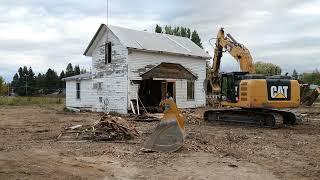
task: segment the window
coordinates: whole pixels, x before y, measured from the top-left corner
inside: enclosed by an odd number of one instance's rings
[[[105,64],[111,63],[112,51],[112,46],[111,42],[109,42],[105,44]]]
[[[103,98],[101,97],[99,97],[99,103],[102,103],[103,102]]]
[[[98,82],[98,89],[101,90],[102,88],[102,82]]]
[[[194,100],[194,81],[192,81],[188,80],[187,83],[187,100]]]
[[[97,89],[98,87],[98,83],[93,83],[93,89]]]
[[[76,83],[76,98],[79,99],[80,99],[80,82]]]

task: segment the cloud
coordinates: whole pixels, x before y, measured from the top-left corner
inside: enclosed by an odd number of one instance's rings
[[[320,61],[318,49],[320,37],[319,33],[320,27],[318,23],[320,8],[319,0],[277,0],[261,1],[249,0],[240,2],[232,0],[217,1],[213,3],[211,0],[187,1],[180,0],[172,1],[168,0],[156,1],[138,0],[134,1],[120,0],[109,0],[109,24],[121,26],[139,30],[153,31],[155,24],[187,26],[197,30],[202,38],[205,49],[212,54],[213,50],[207,41],[211,38],[215,37],[218,30],[222,27],[250,50],[254,59],[266,61],[281,65],[284,70],[291,72],[295,67],[299,72],[311,71],[315,68],[319,68]],[[1,2],[0,13],[0,75],[4,76],[9,82],[19,67],[24,65],[33,67],[36,72],[45,72],[49,67],[61,71],[70,62],[89,69],[91,64],[91,59],[81,55],[101,23],[106,23],[106,0],[96,0],[86,1],[72,0],[50,1],[35,0],[13,1],[5,0]],[[239,70],[238,63],[229,55],[225,54],[221,65],[223,71]]]

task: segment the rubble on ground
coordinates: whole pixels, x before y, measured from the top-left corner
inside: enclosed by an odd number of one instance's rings
[[[181,109],[181,112],[182,114],[185,118],[187,123],[190,124],[200,125],[203,120],[203,115],[206,110],[205,108],[201,108],[196,109]]]
[[[131,119],[134,121],[143,122],[145,122],[160,121],[161,117],[162,119],[163,113],[160,113],[150,114],[145,113],[143,114],[138,115]]]
[[[120,141],[132,139],[139,134],[136,129],[130,125],[128,121],[120,117],[117,117],[105,114],[101,117],[100,121],[92,125],[77,125],[66,128],[61,133],[58,137],[58,141],[82,140],[105,141]]]

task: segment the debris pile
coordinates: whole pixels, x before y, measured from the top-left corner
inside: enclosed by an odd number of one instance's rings
[[[58,137],[58,140],[62,141],[73,140],[83,140],[104,141],[120,141],[133,139],[134,137],[138,135],[138,133],[135,128],[130,125],[128,121],[120,117],[116,117],[109,115],[103,115],[98,123],[96,123],[92,126],[88,125],[84,126],[82,125],[78,125],[66,128]]]

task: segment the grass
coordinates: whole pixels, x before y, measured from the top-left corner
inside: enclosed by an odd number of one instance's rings
[[[61,97],[0,97],[0,105],[11,105],[15,106],[32,105],[49,105],[60,104],[64,104],[65,102],[65,98]]]

